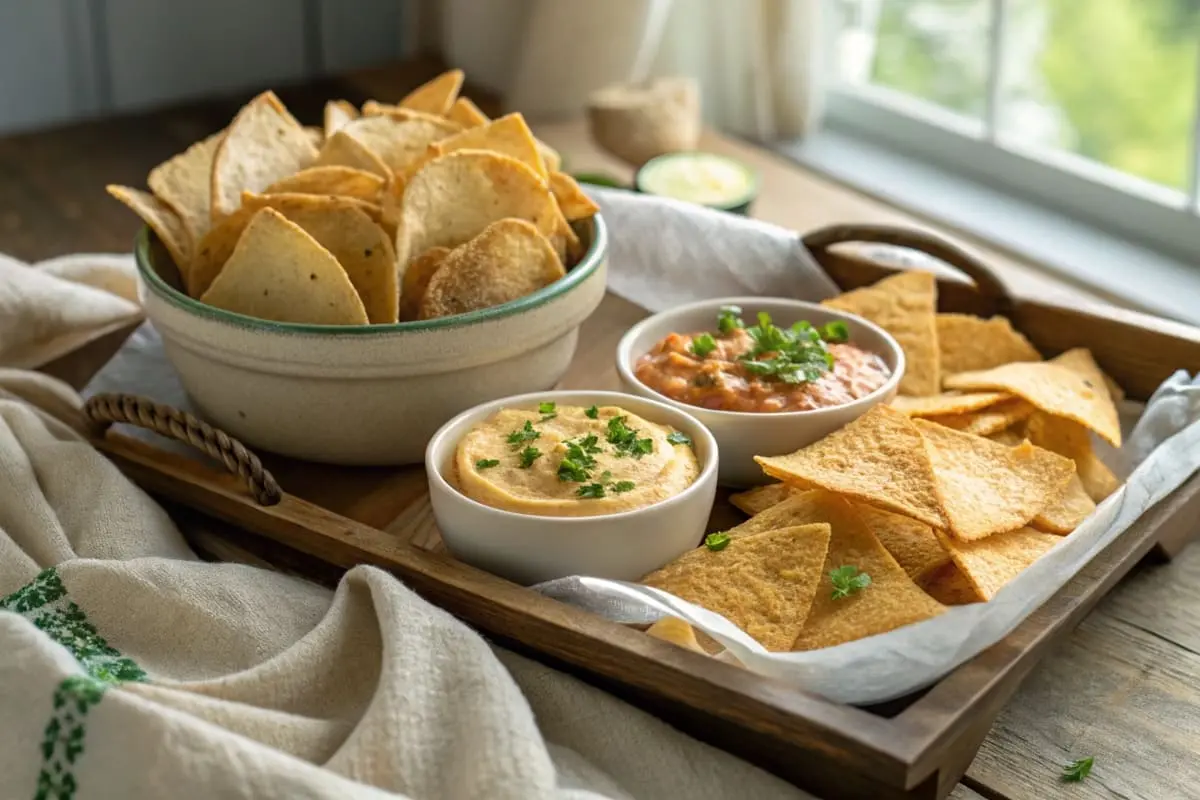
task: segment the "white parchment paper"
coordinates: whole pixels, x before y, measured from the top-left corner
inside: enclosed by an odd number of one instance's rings
[[[884,634],[816,652],[768,654],[758,643],[720,616],[648,587],[584,577],[567,578],[535,587],[546,594],[621,622],[644,623],[668,614],[683,618],[717,639],[749,669],[790,681],[799,687],[841,702],[861,704],[888,700],[922,688],[1002,638],[1152,506],[1182,484],[1200,465],[1200,381],[1180,371],[1164,383],[1145,407],[1126,407],[1127,444],[1119,451],[1097,446],[1097,451],[1119,475],[1129,475],[1124,487],[1100,505],[1092,517],[987,603],[952,608],[943,616]],[[771,225],[684,204],[617,191],[594,190],[610,230],[609,290],[654,311],[699,299],[746,294],[821,300],[838,290],[811,259],[794,233]],[[147,323],[93,380],[84,394],[106,391],[134,392],[193,411],[164,354],[156,331]],[[155,438],[156,445],[170,448],[173,444],[145,432],[130,430],[133,435]],[[195,451],[178,444],[173,449],[194,456]]]

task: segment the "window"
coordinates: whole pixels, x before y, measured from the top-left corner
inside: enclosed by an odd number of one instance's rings
[[[1193,262],[1200,261],[1200,120],[1197,110],[1200,87],[1200,0],[834,0],[839,26],[834,55],[838,82],[828,103],[830,125],[1112,230]]]

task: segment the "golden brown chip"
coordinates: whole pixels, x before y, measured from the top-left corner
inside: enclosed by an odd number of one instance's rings
[[[829,520],[831,531],[828,550],[811,610],[791,649],[798,651],[820,649],[878,634],[939,615],[946,609],[918,587],[872,533],[850,502],[823,491],[818,502],[823,504],[822,517]],[[847,596],[836,598],[830,572],[845,567],[853,567],[869,576],[870,584]]]
[[[913,581],[919,584],[933,572],[950,562],[949,555],[942,546],[930,526],[916,520],[863,504],[854,504],[855,509],[873,534],[900,565]]]
[[[451,120],[460,124],[466,128],[470,128],[488,124],[489,118],[468,98],[459,96],[454,102],[446,116]]]
[[[731,536],[736,537],[756,534],[775,529],[805,524],[818,523],[830,521],[819,516],[824,508],[822,499],[825,493],[819,490],[796,490],[780,502],[773,505],[742,523],[725,531]],[[780,487],[786,484],[775,484]]]
[[[189,147],[186,151],[158,165],[148,174],[147,183],[152,192],[171,207],[180,218],[193,244],[198,243],[211,226],[211,178],[213,159],[219,145],[225,134],[222,130]],[[179,264],[180,270],[187,270],[188,264]]]
[[[348,123],[360,116],[354,105],[344,100],[332,100],[326,102],[324,109],[324,136],[327,140]]]
[[[1116,409],[1102,380],[1090,379],[1070,368],[1051,362],[1035,363],[1013,363],[982,372],[971,372],[948,376],[946,385],[952,388],[976,390],[1003,390],[1022,397],[1041,410],[1079,422],[1095,431],[1114,446],[1121,446],[1121,433]]]
[[[785,528],[733,539],[723,549],[715,551],[701,546],[642,579],[643,584],[660,589],[725,617],[771,651],[789,651],[810,610],[830,539],[830,525],[815,524]]]
[[[421,300],[424,296],[430,280],[445,258],[451,251],[444,247],[433,247],[411,262],[405,271],[400,294],[399,307],[399,317],[401,321],[411,321],[419,318]]]
[[[999,590],[1058,543],[1062,537],[1025,527],[1017,530],[998,533],[978,541],[965,542],[939,531],[938,534],[962,574],[976,589],[984,600],[991,600]]]
[[[562,158],[558,152],[543,141],[537,140],[537,146],[548,171],[552,173],[560,171],[562,164]]]
[[[191,261],[192,242],[184,223],[171,206],[162,200],[147,192],[134,188],[108,184],[106,188],[109,194],[124,204],[141,218],[152,229],[168,250],[186,284],[188,266]]]
[[[885,329],[897,340],[905,354],[906,368],[899,387],[900,394],[919,396],[938,394],[941,389],[938,339],[936,321],[937,290],[935,277],[927,272],[909,271],[886,278],[871,286],[852,291],[826,301],[822,305],[861,316]]]
[[[1011,397],[985,409],[968,413],[944,415],[931,415],[925,418],[940,425],[972,434],[985,437],[1009,428],[1031,416],[1036,409],[1028,402],[1020,398]]]
[[[1032,526],[1038,530],[1050,533],[1069,534],[1095,510],[1096,504],[1087,493],[1078,474],[1073,474],[1067,488],[1059,502],[1050,506],[1034,518]]]
[[[430,147],[431,153],[436,156],[462,149],[487,150],[510,156],[527,165],[543,179],[548,179],[546,168],[537,147],[533,135],[521,114],[514,112],[481,126],[471,128],[433,143]]]
[[[373,203],[378,203],[385,184],[384,179],[370,171],[344,166],[320,166],[307,169],[279,181],[266,188],[263,194],[293,193],[323,195],[333,195],[356,198]]]
[[[701,646],[691,625],[685,621],[676,617],[667,616],[662,618],[651,625],[646,631],[647,635],[676,645],[695,652],[708,655]]]
[[[397,105],[384,104],[371,100],[364,103],[362,111],[363,116],[388,116],[397,121],[422,120],[432,121],[455,131],[460,131],[464,128],[462,124],[445,116],[407,108]]]
[[[971,541],[1026,525],[1038,514],[1062,498],[1075,467],[1070,460],[1049,451],[1024,443],[1015,447],[1009,447],[981,437],[956,431],[929,421],[917,419],[914,424],[925,439],[936,478],[937,495],[948,522],[947,528],[960,540]]]
[[[460,314],[491,307],[523,297],[564,276],[563,268],[548,241],[532,224],[523,220],[510,218],[494,222],[475,238],[450,252],[430,279],[420,303],[419,319],[429,319]]]
[[[564,173],[557,171],[550,173],[550,187],[564,215],[569,222],[591,218],[599,211],[599,206],[586,195],[574,178]]]
[[[489,152],[470,150],[460,150],[431,160],[412,176],[405,188],[400,209],[397,242],[397,257],[402,269],[411,259],[435,246],[454,248],[480,234],[487,226],[500,219],[515,218],[531,221],[546,238],[554,236],[565,223],[548,187],[529,167],[513,158]]]
[[[730,495],[728,499],[736,507],[748,515],[753,516],[766,510],[788,498],[795,490],[786,484],[782,483],[772,483]]]
[[[921,434],[908,417],[887,406],[880,405],[873,408],[853,422],[809,446],[786,456],[754,458],[767,474],[782,481],[809,484],[914,518],[936,527],[945,527],[947,523],[935,490],[933,469]]]
[[[456,126],[444,120],[427,119],[397,120],[389,116],[364,116],[345,125],[340,132],[355,139],[366,148],[377,154],[390,170],[398,176],[403,176],[424,159],[429,145],[456,132]]]
[[[1019,424],[1012,427],[987,435],[987,439],[1009,446],[1015,446],[1021,444],[1026,438],[1024,434],[1022,425]]]
[[[1093,385],[1104,384],[1114,405],[1124,398],[1124,392],[1114,380],[1100,369],[1091,352],[1085,348],[1073,348],[1050,360],[1075,372]]]
[[[1026,434],[1032,443],[1073,460],[1086,493],[1098,504],[1119,488],[1120,481],[1094,452],[1090,434],[1085,427],[1074,421],[1040,412],[1031,417],[1026,426]]]
[[[928,417],[958,414],[977,411],[992,406],[1012,396],[1005,393],[992,392],[966,393],[951,391],[935,395],[920,397],[898,396],[890,403],[893,407],[911,417]]]
[[[984,370],[1012,362],[1042,361],[1041,356],[1023,335],[1014,329],[1008,319],[997,316],[986,320],[970,315],[951,313],[937,314],[937,328],[942,372],[943,376],[963,372]]]
[[[201,300],[212,306],[261,319],[283,322],[334,325],[367,324],[367,317],[363,305],[345,272],[334,257],[299,227],[271,209],[261,209],[251,220],[229,260]]]
[[[234,119],[218,146],[214,155],[211,182],[213,221],[237,211],[243,191],[259,192],[276,181],[313,165],[319,153],[305,129],[284,109],[273,93],[268,91],[258,96],[243,108]]]
[[[985,601],[978,591],[951,559],[946,564],[930,574],[919,584],[924,591],[937,601],[947,606],[968,604]]]
[[[374,174],[387,181],[392,178],[392,171],[377,154],[343,131],[337,131],[326,140],[315,162],[315,166],[344,166],[363,170]]]
[[[403,98],[399,105],[405,108],[445,116],[451,109],[463,84],[464,74],[461,69],[452,69],[434,78],[412,91]]]

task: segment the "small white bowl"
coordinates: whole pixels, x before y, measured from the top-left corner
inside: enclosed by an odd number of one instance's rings
[[[853,421],[874,406],[894,399],[906,366],[903,351],[895,339],[881,328],[860,317],[809,302],[778,298],[738,297],[700,301],[660,312],[633,326],[620,340],[616,353],[617,368],[624,387],[629,391],[690,413],[710,429],[721,450],[720,484],[736,487],[755,486],[769,481],[752,457],[788,454],[808,445]],[[675,401],[646,386],[635,377],[636,363],[669,333],[715,331],[719,308],[730,305],[740,306],[749,325],[759,312],[767,312],[781,328],[803,319],[817,326],[840,319],[849,325],[851,343],[881,356],[892,374],[889,380],[873,393],[844,405],[805,411],[763,413],[711,410]]]
[[[588,391],[551,391],[510,397],[476,406],[446,423],[430,440],[425,457],[432,506],[443,541],[457,559],[525,585],[577,574],[633,582],[700,544],[710,517],[717,484],[718,459],[717,444],[708,430],[690,414],[663,403],[616,392]],[[444,476],[452,467],[458,444],[471,427],[505,408],[533,408],[546,401],[578,406],[619,406],[651,422],[669,425],[691,436],[701,470],[695,481],[681,493],[655,504],[616,514],[587,517],[554,517],[521,514],[489,507],[460,493]]]

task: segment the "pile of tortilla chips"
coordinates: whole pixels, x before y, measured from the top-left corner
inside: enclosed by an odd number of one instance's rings
[[[383,324],[461,314],[515,300],[560,279],[583,253],[572,223],[590,218],[598,209],[570,177],[558,171],[559,155],[536,139],[518,112],[491,121],[468,99],[459,95],[464,73],[454,69],[424,84],[393,106],[369,100],[360,109],[341,99],[326,103],[323,128],[301,126],[270,90],[244,106],[228,127],[154,168],[148,176],[149,191],[110,185],[108,191],[138,214],[153,229],[177,265],[185,292],[202,302],[234,312],[275,321],[335,325]]]
[[[936,281],[927,273],[907,272],[828,301],[826,305],[865,316],[891,332],[904,348],[908,369],[894,404],[875,407],[851,424],[788,456],[757,457],[766,474],[779,481],[731,497],[752,518],[727,532],[730,540],[717,550],[707,544],[643,579],[645,583],[726,616],[771,651],[808,650],[844,643],[936,616],[952,605],[986,601],[1083,522],[1120,483],[1094,452],[1092,434],[1118,447],[1122,443],[1116,408],[1121,393],[1085,349],[1074,349],[1046,361],[1006,319],[937,313]]]

